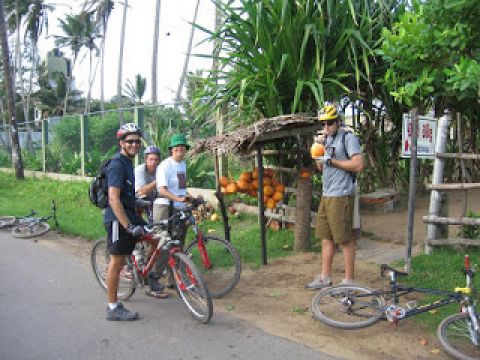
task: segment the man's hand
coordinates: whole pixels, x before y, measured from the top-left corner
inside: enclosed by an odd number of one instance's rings
[[[144,231],[145,233],[143,226],[139,225],[137,225],[129,224],[126,229],[126,232],[132,236],[134,237],[138,237],[144,234]]]
[[[325,154],[325,155],[315,160],[320,163],[321,163],[322,166],[330,165],[331,160],[331,156],[327,154]]]
[[[187,195],[183,197],[180,197],[180,198],[179,202],[186,203],[190,203],[192,200],[193,199],[191,195]]]

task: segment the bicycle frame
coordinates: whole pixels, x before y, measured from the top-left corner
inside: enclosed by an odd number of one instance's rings
[[[203,238],[203,233],[200,229],[198,225],[197,225],[194,217],[192,216],[191,215],[189,221],[192,227],[192,229],[197,240],[197,244],[201,257],[203,264],[206,269],[211,269],[212,265],[209,258],[207,250],[206,250]]]

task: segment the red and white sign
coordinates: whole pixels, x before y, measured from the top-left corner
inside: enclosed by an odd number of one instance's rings
[[[434,118],[426,116],[419,116],[419,122],[417,144],[417,157],[422,158],[433,159],[435,155],[436,132],[437,128],[437,120]],[[408,158],[411,156],[411,137],[412,123],[410,114],[403,114],[402,123],[402,144],[401,157]]]

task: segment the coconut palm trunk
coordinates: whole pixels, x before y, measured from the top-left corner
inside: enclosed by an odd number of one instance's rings
[[[313,186],[311,177],[307,177],[305,178],[300,176],[297,181],[296,198],[295,224],[294,245],[294,251],[304,251],[310,247],[310,235],[312,191]]]
[[[0,38],[2,53],[2,57],[5,83],[7,98],[8,115],[10,120],[12,148],[12,159],[15,169],[16,178],[19,180],[24,179],[24,173],[22,160],[18,137],[18,131],[15,116],[14,96],[12,78],[9,55],[9,49],[7,39],[7,32],[5,19],[4,0],[0,0]]]
[[[197,0],[193,18],[192,23],[190,35],[188,45],[183,68],[179,83],[176,94],[175,101],[175,107],[178,107],[181,99],[181,93],[185,80],[188,68],[189,61],[192,48],[196,20],[197,18],[200,1],[201,0]]]
[[[124,0],[123,8],[122,23],[120,38],[119,63],[118,61],[117,87],[117,98],[118,106],[121,107],[122,105],[122,81],[123,73],[122,75],[123,65],[123,58],[125,38],[126,21],[128,2],[128,0]],[[123,124],[123,112],[120,112],[120,123]]]
[[[152,103],[155,104],[157,103],[157,74],[158,52],[159,30],[160,16],[161,4],[161,0],[156,0],[155,16],[154,31],[153,42],[152,65],[151,73],[152,91]]]

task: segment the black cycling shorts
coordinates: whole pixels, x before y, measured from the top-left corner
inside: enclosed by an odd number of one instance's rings
[[[125,228],[117,221],[113,221],[105,224],[105,228],[107,232],[107,246],[108,250],[111,255],[130,255],[134,248],[136,243],[136,239],[126,232]]]

